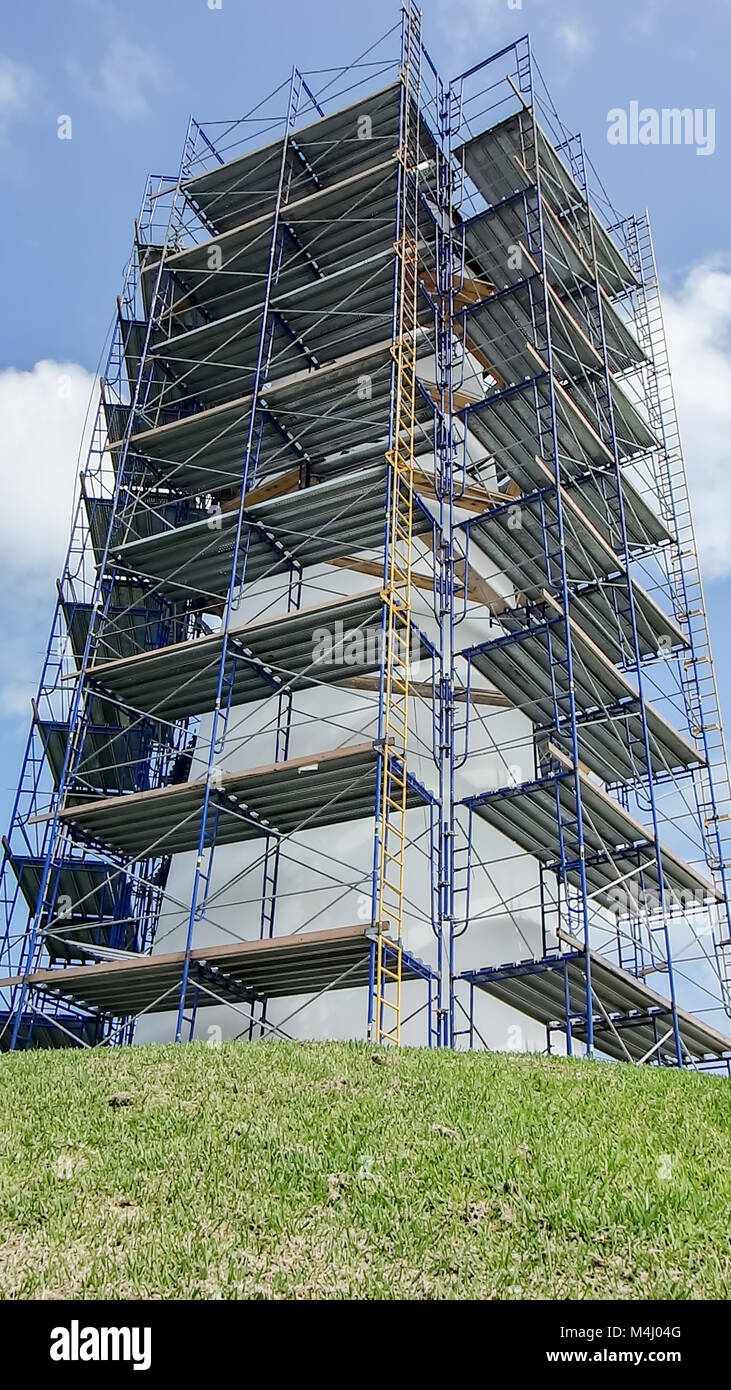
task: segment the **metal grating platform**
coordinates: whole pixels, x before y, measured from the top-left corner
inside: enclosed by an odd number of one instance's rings
[[[528,255],[526,268],[531,278],[499,291],[470,308],[466,314],[466,337],[468,346],[477,348],[482,358],[488,361],[495,374],[508,384],[514,384],[535,373],[535,359],[528,347],[534,337],[537,305],[542,304],[543,284],[536,265]],[[578,323],[559,298],[552,291],[552,347],[557,356],[561,371],[571,376],[580,376],[585,372],[598,371],[601,367],[601,358]]]
[[[238,843],[271,834],[282,835],[373,816],[377,768],[377,749],[373,743],[362,743],[238,772],[222,772],[215,783],[208,814],[208,832],[218,844]],[[204,804],[205,778],[147,791],[69,807],[59,812],[59,820],[76,837],[137,858],[156,857],[190,851],[198,846],[200,815]],[[421,805],[427,796],[413,779],[409,778],[408,806]],[[38,823],[48,817],[36,817],[31,823]]]
[[[378,670],[381,658],[381,627],[383,612],[381,589],[376,589],[345,599],[340,598],[268,620],[263,618],[229,634],[233,706],[264,699],[284,689],[296,691],[337,683]],[[170,720],[179,719],[214,708],[223,637],[217,634],[140,654],[125,661],[104,663],[88,669],[87,678],[128,707]],[[318,630],[333,634],[333,659],[319,662],[315,656]],[[419,660],[427,651],[414,628],[413,660]],[[342,625],[343,644],[338,655],[338,624]]]
[[[95,862],[90,858],[74,860],[66,858],[57,869],[57,905],[67,904],[67,915],[63,918],[54,915],[52,927],[47,931],[48,913],[41,925],[47,949],[53,961],[86,959],[85,946],[108,945],[134,949],[136,925],[133,919],[121,920],[116,916],[119,900],[109,866],[101,861]],[[21,892],[31,911],[35,912],[39,899],[45,861],[39,856],[18,856],[11,853],[8,843],[3,836],[3,846]]]
[[[566,644],[561,606],[547,594],[542,597],[547,619],[523,609],[505,610],[500,623],[511,629],[507,635],[465,650],[463,656],[537,726],[551,731],[551,738],[567,749],[569,732],[555,729],[554,686],[562,699],[567,695],[565,672]],[[571,621],[575,694],[581,714],[578,729],[581,760],[606,783],[628,781],[648,773],[637,690],[630,680],[618,670],[572,618]],[[703,754],[653,707],[645,703],[653,774],[661,776],[672,769],[686,769],[703,761]]]
[[[593,639],[621,663],[624,659],[623,640],[631,660],[632,626],[628,609],[626,568],[568,493],[564,494],[564,532],[567,544],[567,565],[572,607]],[[511,581],[519,598],[537,599],[545,591],[549,580],[544,539],[544,524],[556,527],[556,499],[552,489],[529,497],[522,496],[460,524],[463,531]],[[682,630],[634,577],[631,581],[640,651],[643,656],[657,656],[661,651],[687,645]]]
[[[576,803],[572,773],[565,772],[463,799],[476,814],[548,867],[557,867],[565,858],[567,879],[574,885],[580,885],[579,859],[580,853],[575,831]],[[627,876],[634,877],[656,891],[659,886],[656,855],[650,832],[584,773],[578,773],[580,781],[587,882],[596,901],[612,910],[616,904],[612,890],[627,883]],[[665,887],[679,899],[685,894],[696,894],[704,901],[721,900],[721,894],[705,876],[663,844],[661,851]],[[565,816],[563,848],[560,838],[556,804],[559,798]],[[567,760],[560,750],[551,746],[549,750],[557,761],[566,766]]]
[[[523,206],[518,198],[508,198],[486,212],[475,215],[462,224],[466,248],[486,276],[500,286],[515,283],[521,278],[523,266],[532,260],[525,244],[527,238]],[[547,202],[543,204],[543,223],[547,278],[556,294],[569,299],[572,313],[580,320],[593,341],[601,338],[596,310],[592,302],[593,271],[569,231],[565,220],[560,220]],[[603,288],[601,294],[602,316],[609,362],[613,371],[621,372],[644,360],[645,355],[637,340],[615,309]],[[521,265],[512,269],[501,250],[507,244],[521,247]],[[582,287],[588,287],[589,293],[582,293]]]
[[[506,388],[502,394],[464,407],[458,416],[505,474],[516,481],[522,490],[530,492],[535,485],[535,458],[541,456],[543,445],[538,426],[537,409],[545,416],[550,412],[550,395],[548,379],[537,363],[537,380]],[[613,456],[591,423],[564,389],[557,384],[555,393],[556,409],[556,432],[562,477],[568,482],[594,469],[605,471],[614,468]]]
[[[347,356],[317,370],[307,368],[268,386],[261,394],[263,414],[257,477],[259,481],[278,471],[298,467],[310,478],[321,478],[381,461],[386,447],[392,364],[390,342]],[[139,430],[132,436],[130,449],[149,464],[150,475],[183,492],[240,489],[243,470],[243,453],[253,397],[244,395],[228,404],[190,415],[149,430]],[[421,436],[416,440],[419,453],[431,447],[433,407],[421,390],[416,401]]]
[[[397,164],[393,155],[384,150],[370,152],[374,164],[285,203],[287,232],[283,245],[277,285],[282,293],[297,290],[341,269],[349,263],[365,260],[392,245],[397,189]],[[258,214],[219,235],[166,257],[165,268],[174,279],[176,292],[170,311],[173,322],[216,320],[259,304],[268,269],[270,215]],[[151,291],[159,265],[159,258],[149,257],[142,277]]]
[[[370,926],[359,925],[271,938],[197,947],[190,954],[187,1005],[212,1006],[224,1002],[264,1000],[336,989],[360,988],[368,984],[372,948],[377,932]],[[29,985],[59,999],[119,1017],[176,1009],[186,953],[174,952],[60,970],[38,970],[27,981]],[[406,952],[402,954],[404,980],[432,977],[429,968]],[[0,980],[0,990],[20,984],[20,978]]]
[[[269,378],[273,380],[290,375],[307,364],[318,369],[347,353],[362,350],[381,342],[390,329],[393,293],[393,253],[390,249],[299,289],[277,296],[272,307],[274,326]],[[176,380],[183,381],[187,392],[205,406],[237,398],[252,381],[261,331],[261,310],[237,313],[176,335],[155,344],[154,356],[165,363]],[[170,392],[164,386],[159,397],[163,404]],[[426,303],[423,308],[423,320],[428,318]]]
[[[345,479],[338,478],[268,501],[257,503],[243,512],[248,538],[245,579],[247,583],[288,572],[294,562],[301,567],[327,562],[338,557],[378,547],[382,543],[386,514],[386,466],[364,470]],[[200,596],[220,597],[228,587],[238,514],[232,511],[219,518],[209,518],[120,546],[115,555],[117,563],[136,575],[154,582],[162,593],[179,598]],[[431,529],[431,521],[415,508],[413,529],[417,535]]]
[[[591,976],[596,1006],[593,1024],[596,1047],[614,1060],[639,1062],[657,1057],[670,1064],[676,1064],[671,1002],[597,952],[590,950]],[[573,1037],[585,1041],[586,1029],[581,1020],[586,1010],[585,951],[581,947],[568,953],[465,972],[462,979],[544,1025],[557,1024],[564,1032],[569,1018]],[[678,1008],[678,1028],[686,1056],[694,1060],[718,1059],[731,1053],[731,1040],[694,1015]]]
[[[334,184],[372,164],[376,152],[381,160],[395,151],[399,139],[400,101],[400,83],[392,83],[378,92],[360,94],[358,100],[323,118],[311,120],[292,135],[287,168],[287,203]],[[270,211],[275,207],[282,147],[280,139],[185,181],[185,195],[220,233],[240,225],[254,215]],[[371,122],[371,136],[368,140],[357,139],[357,120],[366,114]],[[434,146],[423,124],[421,135],[426,149]]]
[[[138,726],[117,723],[100,726],[89,725],[85,738],[83,756],[78,766],[76,780],[79,786],[91,792],[102,794],[134,790],[139,783],[141,761],[145,753],[144,731]],[[38,728],[45,750],[55,787],[61,786],[68,744],[68,725],[63,722],[38,721]]]
[[[538,158],[546,180],[544,199],[568,225],[585,257],[592,260],[588,224],[590,217],[598,267],[605,292],[614,298],[636,285],[637,277],[604,226],[588,206],[581,190],[539,126],[538,131]],[[531,146],[532,114],[520,111],[464,143],[456,152],[467,172],[490,206],[512,196],[517,188],[530,186],[531,178],[526,165],[526,152]]]

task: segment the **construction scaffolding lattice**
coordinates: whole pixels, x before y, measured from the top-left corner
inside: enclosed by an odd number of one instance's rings
[[[202,1019],[223,1017],[236,1035],[289,1037],[307,1008],[325,1030],[329,998],[346,999],[340,1030],[386,1044],[500,1046],[499,1018],[531,1020],[552,1044],[626,1061],[730,1069],[731,937],[727,886],[729,774],[648,218],[616,214],[577,137],[563,127],[524,37],[447,84],[436,72],[410,0],[394,30],[340,72],[297,71],[239,121],[190,124],[176,175],[149,179],[123,288],[9,830],[3,841],[0,1045],[5,1048],[124,1044],[168,1025],[177,1041],[201,1035]]]

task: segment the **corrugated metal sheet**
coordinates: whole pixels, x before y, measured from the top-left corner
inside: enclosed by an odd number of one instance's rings
[[[223,773],[210,801],[207,832],[218,844],[237,843],[273,833],[286,834],[367,817],[374,813],[377,760],[375,746],[369,743],[318,753],[261,768]],[[197,848],[206,781],[201,779],[150,791],[114,797],[70,807],[58,813],[73,834],[140,858],[185,852]],[[409,782],[409,806],[419,805],[422,798],[416,783]],[[48,818],[36,817],[32,823]]]
[[[553,528],[549,534],[548,547],[556,545],[557,501],[555,489],[551,488],[540,497],[520,496],[465,522],[464,529],[469,531],[470,538],[508,576],[518,592],[533,596],[545,588],[549,580],[544,525]],[[564,492],[562,507],[567,570],[570,585],[620,573],[621,567],[616,556],[570,496]],[[555,568],[550,578],[555,580]]]
[[[303,567],[379,546],[383,541],[386,501],[386,466],[333,480],[252,506],[245,511],[247,541],[246,582],[288,571],[292,557]],[[223,514],[219,529],[211,520],[199,522],[121,547],[115,557],[120,565],[161,585],[162,591],[173,597],[222,594],[228,589],[237,521],[236,512]],[[428,529],[427,519],[416,509],[414,513],[414,532],[419,535]]]
[[[616,296],[637,285],[636,277],[619,249],[595,214],[589,212],[583,194],[539,126],[538,131],[538,158],[543,178],[543,196],[566,221],[583,255],[590,256],[591,235],[588,221],[591,217],[602,286],[608,295]],[[528,188],[532,179],[526,169],[532,157],[533,143],[533,115],[522,110],[463,144],[455,153],[489,206],[509,197],[519,188]]]
[[[45,930],[45,921],[41,925],[47,950],[52,961],[76,961],[86,959],[84,945],[108,944],[110,931],[124,932],[129,950],[134,949],[136,926],[131,919],[124,929],[115,919],[114,883],[109,876],[114,872],[108,865],[87,858],[75,861],[67,859],[57,871],[59,899],[67,899],[70,905],[67,919],[54,920],[50,933]],[[40,856],[18,856],[8,852],[8,858],[30,912],[36,913],[45,862]]]
[[[564,496],[564,519],[567,571],[572,589],[571,606],[590,637],[614,659],[621,663],[626,655],[621,638],[627,645],[627,654],[631,654],[632,631],[628,613],[627,580],[624,567],[570,497]],[[510,579],[518,593],[534,599],[541,596],[549,581],[539,501],[516,498],[514,502],[462,523],[472,540]],[[685,647],[687,641],[676,623],[634,578],[631,582],[641,654],[656,656],[661,649]],[[555,526],[555,494],[548,492],[544,498],[544,516]]]
[[[575,695],[579,716],[578,734],[581,760],[607,784],[645,774],[647,765],[636,689],[572,619],[571,623]],[[568,695],[565,670],[566,648],[562,616],[550,616],[558,604],[549,606],[550,629],[523,610],[513,610],[503,615],[504,623],[512,628],[510,635],[464,652],[481,674],[511,700],[535,725],[551,729],[551,739],[568,750],[569,732],[557,733],[552,727],[555,721],[554,682],[560,699]],[[704,759],[693,746],[649,704],[645,704],[653,772],[659,774],[696,765]]]
[[[614,908],[612,886],[638,866],[642,866],[645,883],[655,888],[660,885],[650,831],[631,816],[611,797],[584,775],[579,773],[587,861],[586,874],[590,890],[602,905]],[[465,804],[472,805],[476,814],[545,864],[556,865],[561,856],[556,800],[558,794],[567,822],[576,816],[576,801],[572,776],[562,774],[558,777],[531,782],[465,799]],[[709,899],[719,899],[718,891],[700,873],[665,846],[661,846],[664,878],[668,888],[679,894],[686,892],[701,893]],[[565,860],[578,861],[579,853],[574,830],[565,824]],[[567,874],[573,884],[581,882],[577,868]]]
[[[537,407],[545,421],[549,418],[550,400],[548,382],[545,378],[524,385],[500,399],[493,398],[467,408],[459,414],[467,427],[510,477],[515,478],[523,491],[530,491],[534,457],[543,453],[544,443],[539,430]],[[613,466],[613,457],[590,423],[567,394],[559,388],[556,393],[556,426],[562,474],[567,480],[582,475],[591,468],[607,468]]]
[[[401,84],[397,82],[378,92],[365,94],[343,109],[308,123],[290,135],[285,178],[285,206],[311,193],[328,187],[374,163],[374,158],[381,162],[395,152],[398,144]],[[281,137],[262,148],[258,148],[188,181],[184,186],[186,196],[221,233],[273,209],[278,185],[282,150]],[[421,128],[422,148],[426,157],[433,151],[433,142],[423,122]],[[363,116],[370,120],[370,134],[364,139]]]
[[[191,965],[186,1005],[213,1006],[222,1001],[259,1000],[338,989],[362,987],[367,984],[374,929],[362,925],[194,949],[191,954]],[[185,953],[177,952],[58,971],[39,971],[29,978],[33,985],[52,994],[120,1017],[145,1011],[162,1012],[177,1009]],[[430,972],[407,953],[402,954],[402,971],[405,981]],[[212,993],[196,990],[199,977]]]
[[[558,295],[570,298],[571,311],[594,342],[599,335],[595,304],[591,303],[594,291],[594,275],[564,223],[558,219],[548,203],[543,204],[543,226],[547,279]],[[525,272],[519,264],[512,269],[505,254],[505,246],[524,244],[523,264],[527,260],[525,215],[522,202],[501,203],[495,208],[472,218],[463,225],[465,244],[481,271],[499,289],[520,279]],[[621,372],[644,360],[644,355],[634,336],[602,289],[602,313],[604,333],[611,370]],[[589,285],[589,294],[585,299],[581,289]]]
[[[537,275],[538,268],[534,267],[533,278],[520,281],[513,287],[486,298],[469,310],[466,316],[467,343],[475,346],[506,385],[513,385],[535,374],[535,359],[527,349],[528,342],[537,345],[536,323],[540,329],[544,314],[544,287]],[[575,319],[555,295],[551,293],[551,341],[554,354],[554,366],[559,376],[581,377],[582,371],[601,370],[601,358]],[[530,275],[530,265],[525,273]]]
[[[87,726],[78,761],[74,782],[86,789],[106,794],[133,789],[140,772],[143,749],[143,730],[127,720],[127,725],[119,724],[99,727]],[[42,741],[55,787],[60,785],[68,741],[68,724],[60,722],[37,721],[36,725]]]
[[[389,423],[392,359],[390,338],[376,346],[348,356],[318,370],[307,369],[268,386],[260,394],[260,434],[257,480],[289,466],[303,466],[316,476],[363,465],[362,450],[383,458]],[[173,488],[188,492],[207,491],[240,486],[252,401],[251,395],[133,436],[131,446],[135,454],[148,460]],[[419,392],[416,402],[417,423],[422,429],[416,440],[417,454],[433,446],[432,404]],[[350,450],[360,451],[360,455],[346,456]]]
[[[271,352],[268,376],[273,381],[305,368],[325,365],[344,355],[375,345],[390,335],[393,311],[393,275],[394,253],[392,247],[383,252],[289,293],[274,292],[271,303]],[[234,400],[251,388],[261,333],[261,307],[226,317],[169,338],[155,346],[155,355],[168,366],[174,380],[183,382],[189,394],[205,405]],[[425,300],[421,310],[422,321],[426,321],[429,311]],[[160,400],[165,401],[167,392],[163,389]]]
[[[393,243],[396,212],[397,165],[395,155],[377,163],[378,151],[372,151],[373,166],[286,204],[281,223],[283,230],[277,278],[277,293],[287,293],[387,249]],[[172,281],[172,315],[182,326],[193,327],[196,314],[215,320],[261,303],[268,273],[272,232],[270,215],[265,215],[212,239],[167,257],[165,264]],[[154,281],[160,261],[151,261],[144,278]]]
[[[597,1002],[594,1016],[595,1046],[607,1055],[618,1060],[641,1060],[672,1027],[670,1001],[592,949],[590,953],[592,984]],[[485,992],[542,1023],[567,1023],[566,990],[568,985],[570,1013],[576,1016],[586,1012],[585,953],[579,951],[528,962],[506,964],[490,969],[466,973],[463,977]],[[678,1010],[679,1033],[685,1050],[692,1058],[719,1057],[731,1051],[731,1040],[684,1010]],[[672,1034],[654,1054],[675,1063],[675,1044]],[[576,1025],[571,1029],[575,1038],[585,1040],[586,1029]],[[615,1031],[598,1008],[600,1003],[612,1021]]]
[[[270,619],[257,621],[230,635],[230,672],[233,705],[264,699],[285,688],[295,691],[337,682],[378,670],[380,662],[378,641],[382,612],[381,592],[377,589]],[[122,703],[173,721],[214,708],[223,637],[218,634],[151,651],[125,662],[107,663],[91,669],[93,680]],[[316,662],[313,657],[317,630],[333,631],[340,622],[345,633],[359,633],[363,645],[350,644],[330,662]],[[413,653],[414,660],[423,655],[422,645],[415,633]]]
[[[154,596],[150,597],[142,585],[121,579],[113,585],[106,620],[97,624],[99,639],[99,659],[108,660],[127,657],[156,643],[160,620],[160,605]],[[63,605],[66,625],[77,666],[83,660],[92,612],[92,605],[66,601]],[[175,627],[173,620],[167,618],[168,623]]]

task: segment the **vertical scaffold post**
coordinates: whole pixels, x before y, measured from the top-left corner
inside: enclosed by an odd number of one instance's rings
[[[708,627],[707,614],[669,360],[650,219],[646,210],[643,216],[628,219],[624,228],[631,260],[639,280],[635,320],[637,338],[646,355],[644,391],[649,423],[659,443],[658,498],[662,515],[675,539],[667,563],[668,584],[675,617],[688,642],[689,653],[682,654],[679,675],[689,731],[704,755],[693,775],[693,788],[706,861],[721,897],[720,906],[713,908],[721,919],[713,935],[716,968],[725,1011],[731,1018],[731,917],[729,913],[728,874],[731,814],[731,784],[726,743]]]
[[[627,613],[630,631],[631,662],[637,686],[644,762],[647,769],[647,790],[651,815],[653,844],[657,869],[658,895],[670,995],[674,1042],[678,1067],[683,1067],[683,1053],[678,1016],[671,940],[668,922],[669,906],[667,902],[657,804],[653,782],[653,753],[647,715],[641,653],[631,569],[631,555],[627,532],[622,479],[621,454],[616,424],[612,390],[613,380],[610,369],[594,222],[592,216],[582,139],[578,137],[574,172],[586,202],[586,217],[596,319],[597,345],[602,361],[602,375],[595,385],[604,398],[606,422],[603,434],[613,456],[613,477],[614,501],[620,526],[619,544],[615,547],[623,563],[625,574]]]
[[[554,518],[550,519],[542,501],[543,539],[549,585],[560,601],[563,612],[565,652],[565,693],[558,690],[555,663],[551,661],[555,726],[567,721],[571,765],[569,771],[554,773],[555,799],[559,848],[558,877],[566,892],[566,903],[570,903],[570,874],[579,879],[576,892],[579,929],[584,948],[586,1031],[586,1055],[592,1056],[594,1045],[594,1000],[592,982],[589,923],[589,897],[580,769],[577,708],[570,607],[571,595],[564,524],[562,463],[559,446],[555,374],[548,269],[544,225],[543,176],[541,165],[530,41],[521,77],[521,94],[527,118],[524,128],[529,175],[532,184],[526,195],[528,247],[539,263],[541,287],[534,306],[544,332],[543,355],[546,364],[547,406],[541,405],[536,384],[535,394],[539,439],[553,472]],[[561,783],[567,780],[573,791],[573,807],[565,809],[561,796]]]
[[[461,289],[462,257],[456,258],[454,227],[454,167],[452,157],[453,126],[460,124],[461,94],[438,82],[438,135],[436,198],[438,213],[436,229],[436,279],[437,289],[436,376],[439,395],[435,444],[435,488],[439,506],[437,541],[435,547],[435,614],[439,627],[439,675],[435,693],[436,757],[439,779],[438,842],[436,848],[436,930],[438,951],[437,1032],[440,1046],[453,1046],[455,1038],[454,1007],[455,873],[455,688],[454,639],[455,617],[455,480],[456,450],[453,416],[454,409],[455,291]]]
[[[187,1025],[187,1036],[192,1039],[195,1026],[195,1007],[187,1011],[191,955],[197,925],[205,916],[211,888],[215,847],[221,803],[218,758],[223,756],[232,701],[234,663],[231,658],[230,636],[245,574],[248,546],[244,517],[245,499],[256,478],[261,440],[261,414],[260,391],[265,380],[272,348],[271,321],[272,300],[281,262],[281,208],[284,199],[290,149],[290,134],[297,117],[302,89],[302,75],[293,67],[288,87],[288,98],[280,151],[278,176],[271,218],[268,259],[263,294],[257,352],[251,391],[251,400],[242,456],[239,502],[221,629],[222,641],[218,666],[216,696],[210,736],[203,802],[200,815],[197,857],[189,910],[183,968],[181,978],[175,1038],[179,1042]]]
[[[420,151],[421,15],[409,2],[402,15],[401,102],[396,223],[392,344],[391,403],[388,449],[386,453],[388,493],[383,580],[384,619],[379,711],[379,773],[377,798],[374,873],[374,921],[377,931],[370,1032],[376,1042],[401,1043],[402,936],[403,932],[406,840],[407,762],[412,572],[413,489],[418,318],[418,187]],[[387,928],[391,937],[390,945],[384,934]]]

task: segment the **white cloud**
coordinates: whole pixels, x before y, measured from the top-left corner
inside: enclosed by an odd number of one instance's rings
[[[731,574],[731,271],[708,264],[694,267],[677,293],[665,296],[665,314],[681,434],[684,445],[698,543],[703,571],[708,578],[720,578]]]
[[[111,37],[96,70],[89,74],[75,61],[68,65],[81,91],[101,109],[111,115],[127,120],[135,120],[147,116],[151,109],[149,94],[167,85],[167,70],[163,60],[151,49],[118,35]]]
[[[31,68],[0,53],[0,132],[4,135],[11,121],[24,115],[30,108],[38,88],[36,75]]]
[[[589,51],[591,44],[587,30],[577,19],[556,16],[555,0],[492,0],[437,0],[436,14],[447,46],[453,57],[468,66],[493,53],[505,43],[517,39],[530,27],[536,41],[536,52],[542,41],[556,40],[565,54],[577,57]]]
[[[0,670],[0,716],[26,717],[29,697],[36,688],[55,601],[54,582],[62,567],[68,539],[76,479],[90,429],[84,427],[95,377],[79,365],[40,361],[30,372],[11,369],[0,372],[0,418],[4,424],[0,439],[0,551],[3,561],[3,601],[0,616],[3,661]]]
[[[506,0],[438,0],[437,16],[449,50],[455,59],[465,60],[469,57],[472,62],[489,55],[500,43],[487,41],[495,40],[497,22],[507,14],[520,18],[520,9],[514,14],[506,9]],[[478,44],[482,45],[485,40],[484,48],[476,48]]]
[[[0,372],[0,417],[4,424],[0,440],[0,481],[3,503],[0,513],[0,546],[5,576],[33,586],[53,579],[62,562],[68,533],[72,499],[89,399],[96,378],[79,365],[40,361],[30,372],[11,369]]]
[[[661,15],[659,0],[644,0],[642,5],[634,6],[631,13],[627,19],[628,26],[633,34],[646,38],[650,36],[656,31]]]
[[[585,30],[577,22],[565,20],[557,25],[556,35],[560,43],[571,53],[577,55],[587,52],[589,48],[589,40]]]

